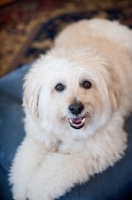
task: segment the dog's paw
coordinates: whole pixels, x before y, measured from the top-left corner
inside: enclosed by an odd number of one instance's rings
[[[29,200],[53,200],[61,196],[65,193],[65,191],[59,184],[58,186],[56,181],[55,183],[53,178],[53,183],[51,180],[47,180],[47,184],[44,180],[42,184],[41,180],[40,182],[34,182],[34,180],[29,188],[27,195],[28,199]]]
[[[27,198],[26,191],[25,192],[21,191],[18,189],[17,191],[13,191],[13,200],[31,200]]]
[[[85,182],[88,178],[88,174],[85,168],[85,163],[82,161],[84,160],[81,155],[80,157],[76,155],[77,156],[65,155],[65,156],[60,154],[56,155],[57,154],[49,154],[47,158],[44,161],[40,168],[33,174],[28,184],[27,197],[32,200],[53,200],[58,198],[63,195],[73,187],[76,183],[80,183]]]

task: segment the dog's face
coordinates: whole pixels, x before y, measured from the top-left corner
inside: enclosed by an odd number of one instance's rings
[[[57,134],[66,134],[75,138],[82,138],[86,137],[91,134],[97,129],[103,126],[107,123],[115,109],[117,108],[117,102],[119,98],[119,87],[118,82],[113,73],[112,69],[111,64],[109,60],[94,53],[87,49],[83,51],[76,51],[67,53],[61,50],[54,51],[45,56],[41,57],[30,71],[26,77],[25,86],[24,101],[28,108],[31,114],[38,120],[39,124],[42,128],[56,133]]]

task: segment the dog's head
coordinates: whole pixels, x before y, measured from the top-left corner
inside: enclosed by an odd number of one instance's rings
[[[27,108],[32,116],[38,120],[40,126],[44,129],[46,129],[56,133],[57,134],[65,134],[70,135],[75,138],[81,138],[86,137],[91,134],[97,129],[104,126],[110,120],[111,116],[116,109],[118,104],[120,91],[118,78],[113,70],[113,64],[106,58],[89,49],[81,50],[75,50],[77,49],[70,50],[54,49],[45,56],[41,56],[38,60],[33,66],[28,73],[25,78],[24,91],[24,104]]]

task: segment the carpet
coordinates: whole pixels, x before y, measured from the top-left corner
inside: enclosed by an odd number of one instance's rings
[[[57,0],[24,0],[22,1],[16,1],[10,4],[0,8],[0,22],[1,26],[0,37],[0,76],[2,76],[25,64],[26,64],[36,59],[39,55],[44,53],[48,50],[53,46],[53,41],[55,37],[63,28],[69,24],[77,21],[81,19],[88,19],[97,17],[100,18],[104,18],[112,20],[118,20],[122,24],[126,25],[130,28],[132,28],[132,0],[121,0],[117,1],[113,0],[107,0],[103,1],[99,0],[69,0],[65,1]]]

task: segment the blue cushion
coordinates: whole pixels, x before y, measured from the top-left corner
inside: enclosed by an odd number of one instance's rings
[[[24,115],[21,104],[22,104],[22,86],[23,78],[25,74],[28,70],[30,68],[31,64],[22,67],[0,79],[0,199],[5,200],[12,200],[10,189],[7,179],[8,172],[11,165],[12,160],[15,154],[16,150],[18,146],[21,142],[25,134],[24,129],[23,119]],[[110,167],[105,171],[103,173],[97,174],[93,177],[87,183],[83,185],[79,185],[74,188],[68,193],[64,196],[59,199],[62,200],[124,200],[132,197],[132,114],[127,120],[125,125],[125,129],[127,130],[129,136],[128,139],[128,147],[125,155],[123,159],[116,163],[114,167]]]

